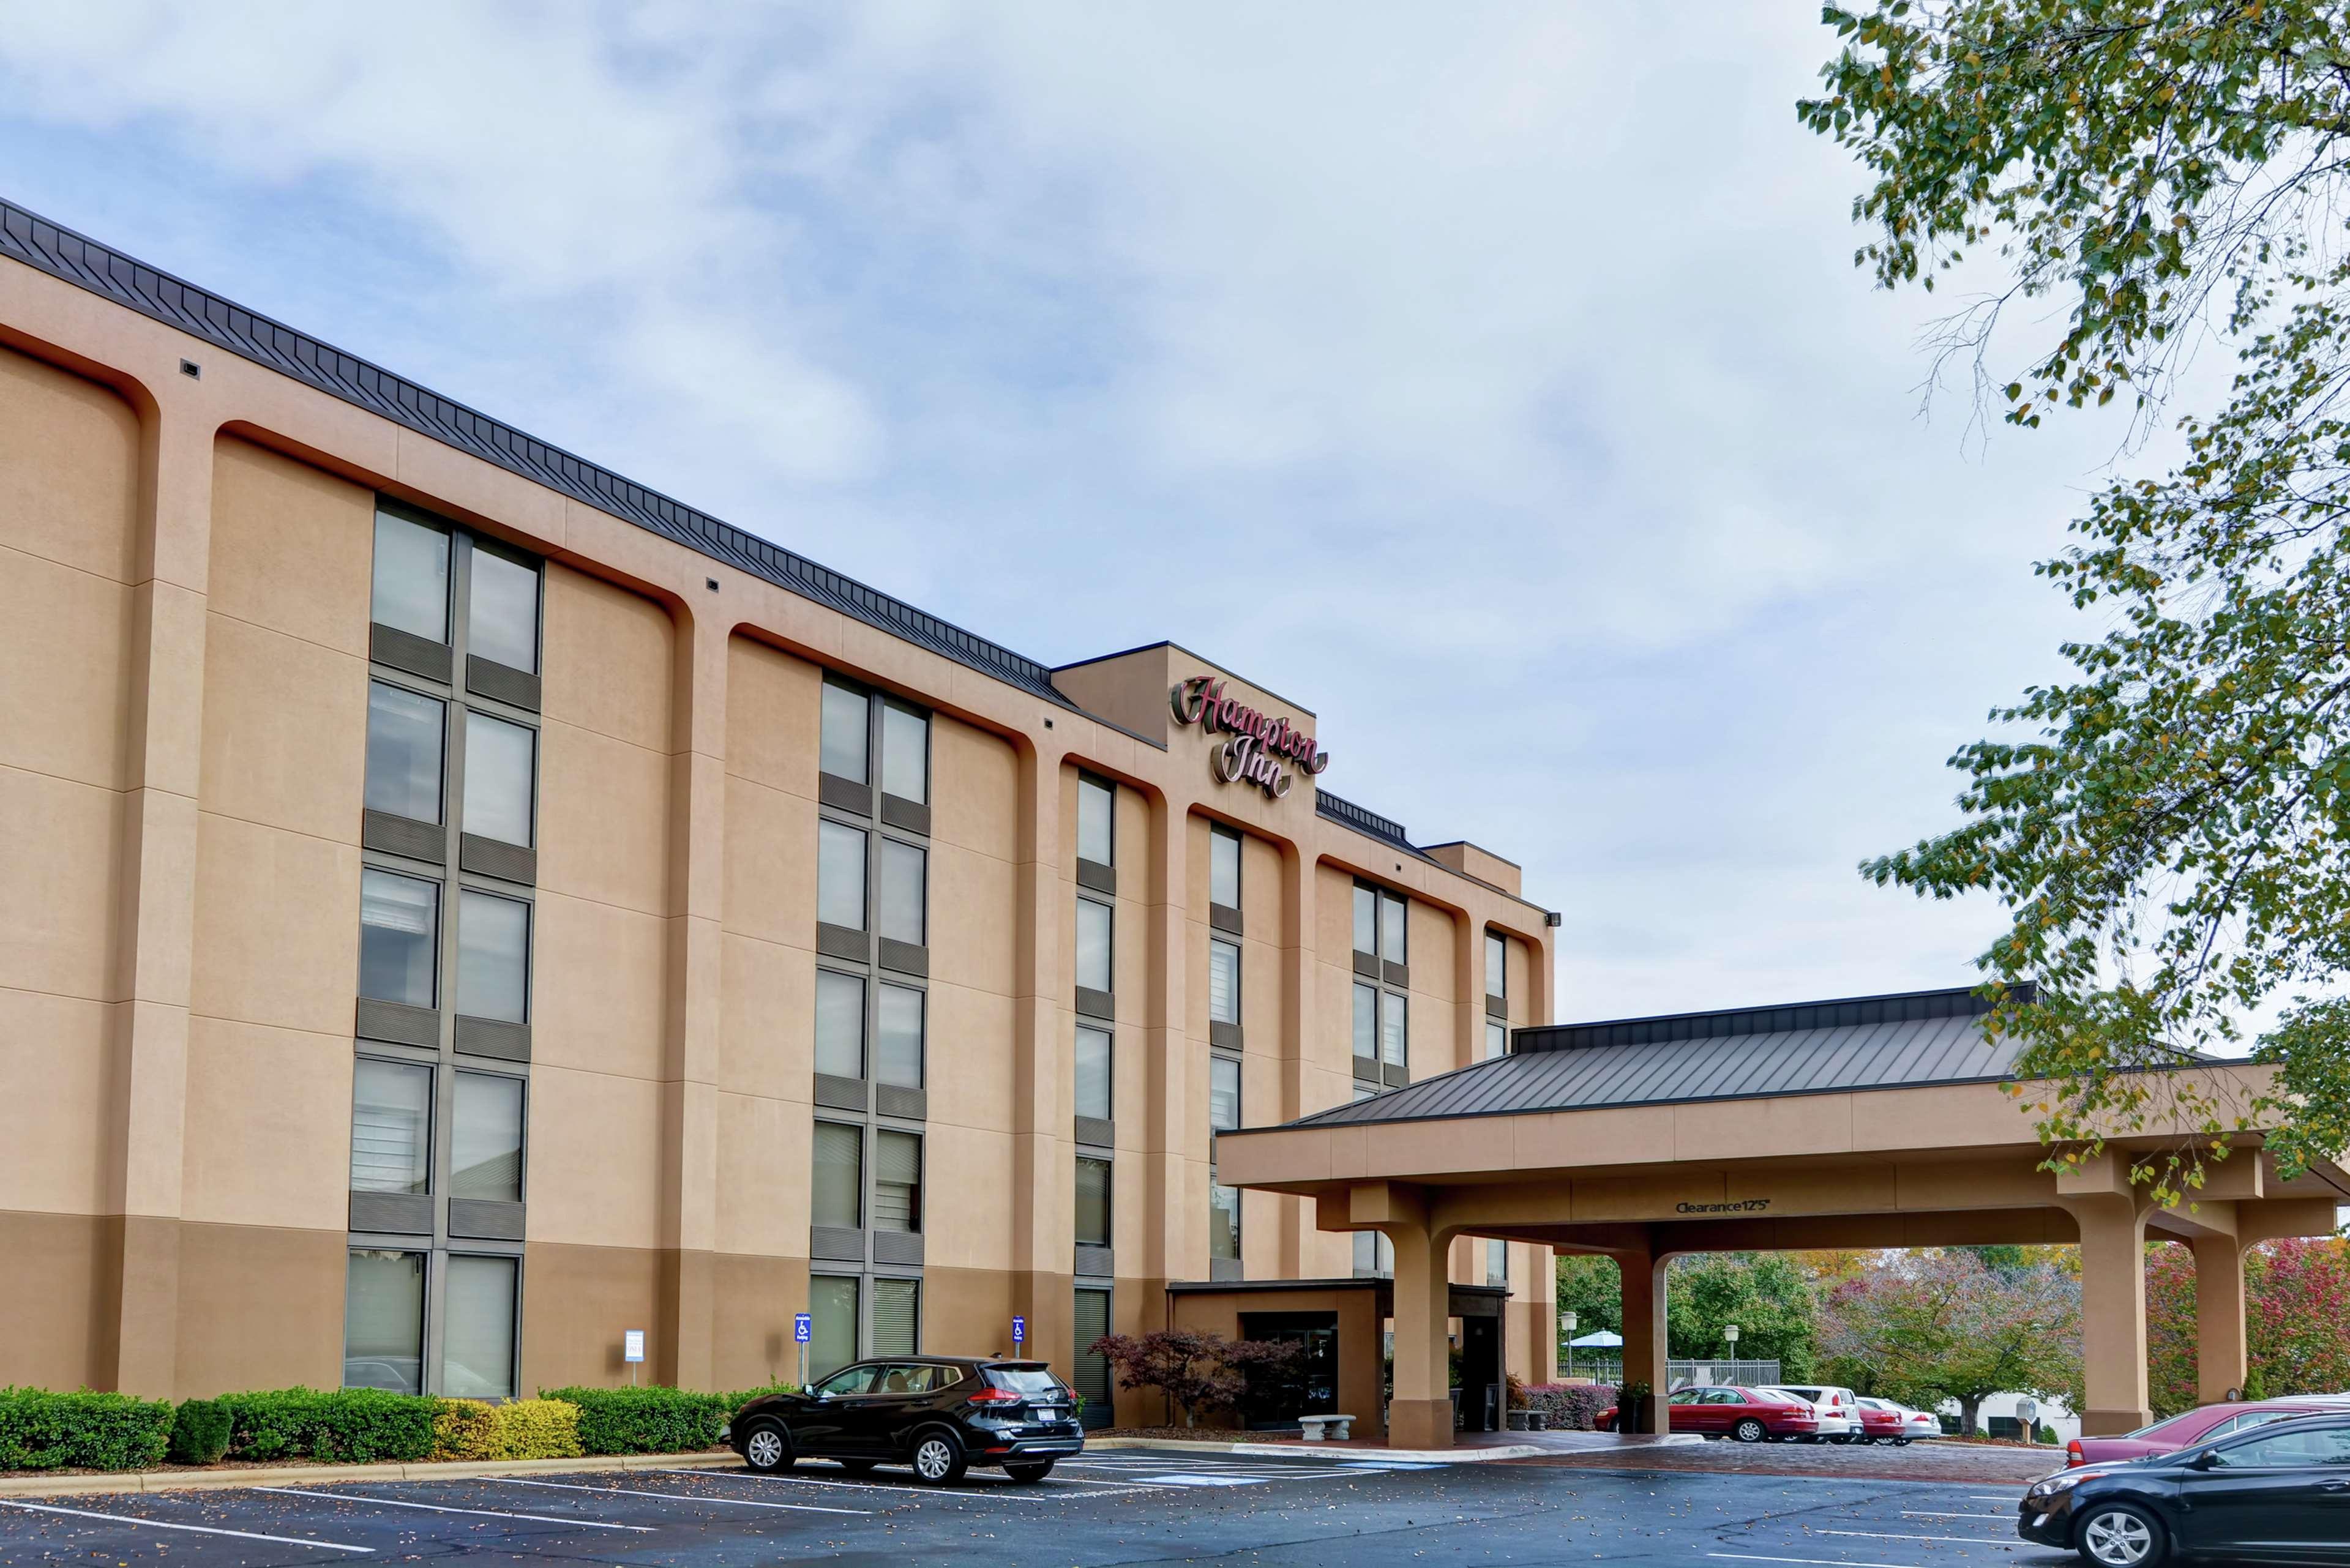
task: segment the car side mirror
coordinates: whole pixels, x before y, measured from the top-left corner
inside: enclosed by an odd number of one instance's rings
[[[2210,1470],[2220,1467],[2221,1461],[2215,1450],[2207,1449],[2198,1453],[2186,1461],[2186,1468],[2199,1471]]]

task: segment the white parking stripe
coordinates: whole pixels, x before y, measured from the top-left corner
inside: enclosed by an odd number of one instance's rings
[[[918,1486],[911,1478],[903,1482],[848,1482],[788,1474],[764,1474],[748,1471],[665,1469],[660,1473],[692,1475],[706,1478],[882,1491],[898,1494],[933,1495],[955,1498],[973,1498],[1026,1501],[1047,1501],[1051,1499],[1032,1494],[1025,1489],[1016,1493],[1009,1490],[1010,1482],[982,1488],[950,1490]]]
[[[1814,1528],[1811,1532],[1818,1535],[1861,1538],[1884,1539],[1929,1542],[1953,1542],[1980,1545],[1997,1545],[2011,1544],[1997,1537],[1960,1537]]]
[[[1915,1568],[1915,1565],[1861,1562],[1843,1559],[1832,1560],[1799,1557],[1722,1552],[1708,1553],[1709,1558],[1752,1562],[1823,1565],[1826,1568]]]
[[[518,1485],[723,1507],[752,1507],[844,1515],[868,1516],[871,1511],[764,1502],[745,1499],[702,1496],[530,1480],[504,1477],[475,1478],[496,1484]]]
[[[653,1528],[579,1519],[454,1507],[390,1499],[365,1494],[340,1493],[266,1486],[248,1489],[255,1491],[315,1498],[345,1502],[358,1502],[446,1513],[501,1518],[595,1529],[650,1532]]]
[[[371,1555],[375,1549],[364,1546],[251,1532],[213,1527],[169,1522],[150,1519],[4,1500],[0,1500],[0,1507],[14,1508],[143,1528],[165,1529]]]
[[[1986,1520],[2000,1522],[2007,1522],[2012,1516],[2002,1514],[1964,1513],[1952,1511],[1913,1511],[1904,1510],[1901,1514],[1903,1518],[1938,1519]]]

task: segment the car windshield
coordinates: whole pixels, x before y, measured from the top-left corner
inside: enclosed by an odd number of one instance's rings
[[[2215,1413],[2208,1409],[2199,1409],[2155,1422],[2126,1435],[2126,1438],[2135,1439],[2186,1441],[2201,1433],[2212,1421]]]
[[[996,1387],[1010,1390],[1029,1398],[1052,1398],[1061,1395],[1063,1385],[1047,1368],[996,1367],[988,1369],[988,1380]]]

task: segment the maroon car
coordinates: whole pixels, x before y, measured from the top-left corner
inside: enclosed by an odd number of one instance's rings
[[[2067,1445],[2067,1468],[2095,1462],[2112,1462],[2177,1451],[2204,1441],[2289,1417],[2341,1412],[2350,1407],[2350,1396],[2311,1396],[2287,1397],[2254,1402],[2235,1402],[2207,1405],[2121,1436],[2074,1438]]]
[[[1817,1413],[1808,1402],[1788,1396],[1754,1388],[1726,1386],[1698,1386],[1674,1390],[1669,1397],[1669,1428],[1674,1434],[1695,1433],[1712,1438],[1730,1438],[1743,1442],[1761,1442],[1769,1438],[1808,1436],[1817,1432]],[[1602,1431],[1616,1431],[1618,1411],[1612,1407],[1599,1413],[1595,1424]]]

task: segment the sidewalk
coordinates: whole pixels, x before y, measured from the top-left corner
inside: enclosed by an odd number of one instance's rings
[[[733,1467],[743,1462],[733,1451],[493,1461],[396,1462],[338,1465],[290,1461],[266,1466],[174,1467],[151,1470],[0,1476],[0,1498],[224,1489],[268,1484],[447,1480],[531,1473]]]

